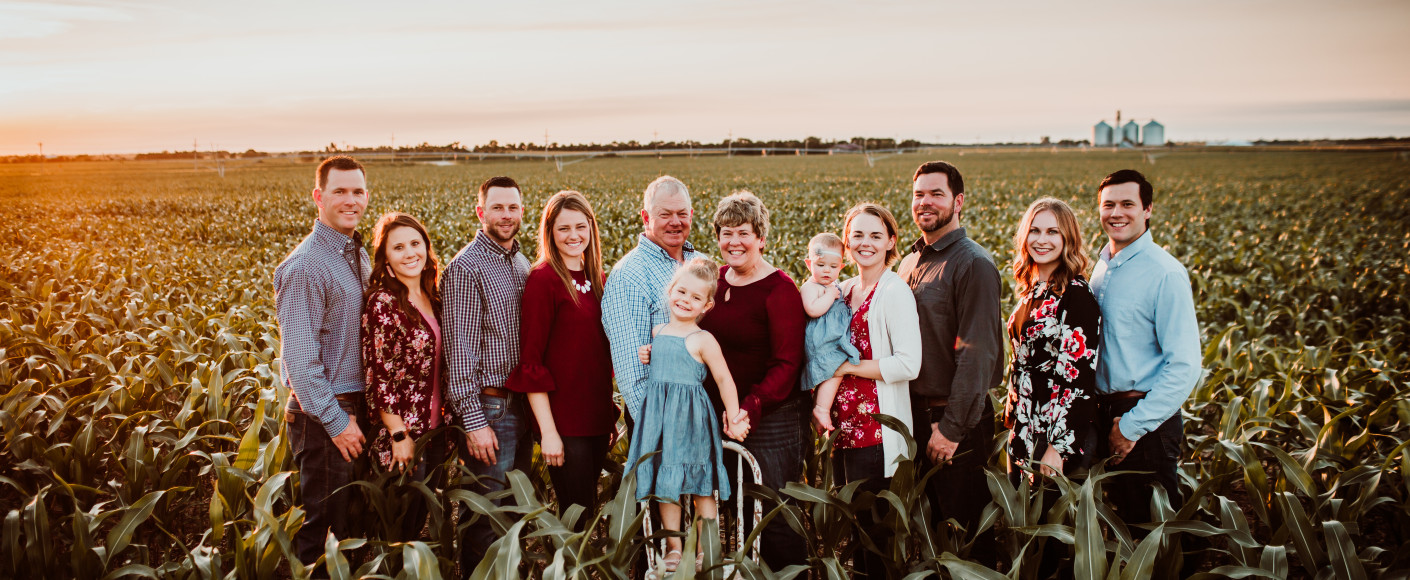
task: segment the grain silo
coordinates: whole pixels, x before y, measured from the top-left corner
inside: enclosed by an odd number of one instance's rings
[[[1142,132],[1144,136],[1143,145],[1148,146],[1163,146],[1165,143],[1163,125],[1154,120],[1152,120],[1144,125]]]
[[[1141,143],[1139,135],[1140,133],[1140,127],[1133,119],[1122,126],[1121,131],[1121,144],[1139,145]]]
[[[1093,128],[1092,146],[1109,146],[1113,145],[1113,127],[1104,121],[1100,121]]]

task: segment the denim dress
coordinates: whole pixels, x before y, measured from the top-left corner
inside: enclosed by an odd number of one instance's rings
[[[693,358],[685,346],[685,337],[659,334],[652,341],[650,372],[641,413],[636,423],[629,449],[627,466],[637,466],[637,500],[644,500],[651,496],[676,503],[685,494],[708,496],[718,489],[722,500],[730,497],[730,487],[724,465],[720,420],[702,384],[707,372],[706,366]],[[637,465],[639,458],[656,451],[660,451]]]
[[[849,327],[852,316],[846,300],[839,296],[822,316],[809,320],[805,330],[804,352],[807,360],[800,378],[801,389],[805,391],[812,390],[819,384],[832,377],[842,362],[860,363],[859,351],[849,341]]]

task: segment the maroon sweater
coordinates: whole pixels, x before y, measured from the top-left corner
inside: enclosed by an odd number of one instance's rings
[[[553,418],[560,436],[592,436],[610,433],[615,427],[618,413],[612,399],[612,371],[609,345],[601,320],[600,302],[592,292],[577,292],[578,304],[574,304],[563,282],[546,262],[532,268],[525,285],[521,305],[521,360],[506,382],[506,388],[519,392],[548,392]],[[582,285],[587,280],[585,272],[570,272],[577,283]]]
[[[778,270],[760,280],[744,286],[731,286],[725,278],[726,266],[721,269],[713,308],[700,320],[699,327],[710,332],[718,341],[737,389],[741,408],[749,413],[751,424],[758,425],[761,418],[791,396],[799,392],[799,377],[804,359],[804,331],[808,320],[798,288],[787,274]],[[724,410],[718,389],[712,377],[706,379],[705,386],[718,410]]]

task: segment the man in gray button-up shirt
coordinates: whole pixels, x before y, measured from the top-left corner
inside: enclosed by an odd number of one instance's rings
[[[911,382],[912,404],[915,438],[922,447],[921,470],[928,470],[933,464],[948,464],[928,482],[937,522],[953,517],[972,532],[990,498],[984,473],[994,432],[994,411],[987,393],[1000,382],[1003,371],[1003,343],[999,300],[1000,278],[991,254],[968,237],[959,222],[964,206],[964,183],[960,172],[951,164],[937,161],[920,165],[913,177],[912,217],[923,233],[900,264],[898,273],[914,290],[921,324],[922,364],[919,376]],[[971,556],[985,563],[993,562],[993,541],[978,541]]]
[[[319,166],[313,198],[319,212],[311,232],[274,271],[276,311],[280,329],[282,376],[292,393],[287,407],[288,437],[298,471],[305,521],[294,539],[296,555],[307,566],[323,554],[325,538],[330,531],[341,540],[361,535],[356,494],[340,488],[360,478],[367,470],[362,452],[366,434],[371,430],[365,402],[365,383],[360,357],[360,322],[364,292],[370,272],[370,262],[356,227],[369,201],[363,166],[348,156],[330,157]]]

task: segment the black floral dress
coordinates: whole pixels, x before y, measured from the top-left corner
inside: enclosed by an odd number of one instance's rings
[[[1009,376],[1009,387],[1005,411],[1005,425],[1011,429],[1009,440],[1009,458],[1016,466],[1030,459],[1039,460],[1051,444],[1064,460],[1064,471],[1070,475],[1094,449],[1090,448],[1095,442],[1095,383],[1101,323],[1100,309],[1086,280],[1079,276],[1070,282],[1060,296],[1045,283],[1038,283],[1022,300],[1009,319],[1008,332],[1014,354]],[[1011,473],[1022,473],[1013,466]]]

